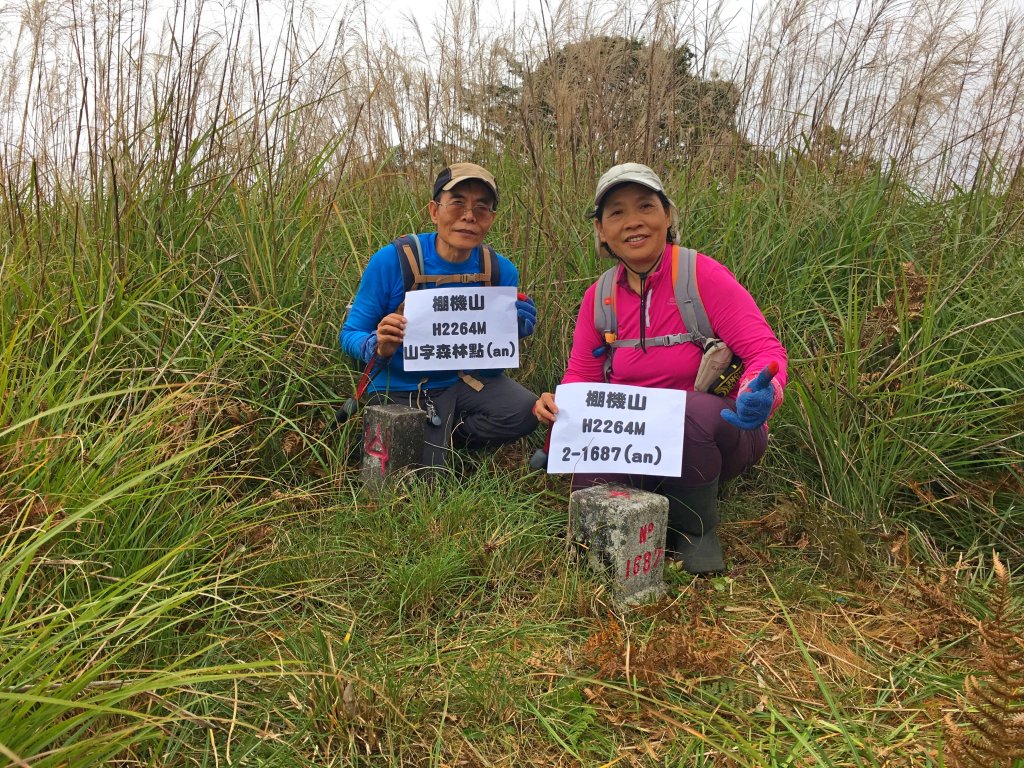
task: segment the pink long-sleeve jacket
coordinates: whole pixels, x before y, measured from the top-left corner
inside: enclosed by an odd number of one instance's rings
[[[787,378],[787,354],[752,297],[726,267],[704,254],[697,254],[696,270],[698,290],[714,332],[744,361],[744,373],[731,394],[733,398],[774,359],[780,370],[773,380],[774,396],[773,412],[781,402]],[[685,343],[667,347],[648,347],[646,353],[637,348],[618,348],[614,354],[610,383],[692,391],[702,354],[697,344]],[[577,320],[569,363],[561,383],[603,382],[604,355],[593,354],[605,344],[594,322],[595,282],[585,293]],[[646,280],[648,295],[646,337],[687,332],[675,300],[671,271],[671,246],[667,246],[665,254],[658,267]],[[619,339],[634,339],[640,336],[640,296],[628,285],[626,269],[620,263],[616,277],[616,310]]]

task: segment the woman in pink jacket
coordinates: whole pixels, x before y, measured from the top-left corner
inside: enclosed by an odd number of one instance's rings
[[[594,382],[677,389],[687,391],[682,470],[680,477],[575,474],[573,489],[605,482],[618,482],[665,495],[669,500],[669,520],[666,550],[690,573],[714,573],[725,569],[717,532],[719,482],[738,476],[761,459],[767,444],[767,419],[781,403],[786,379],[787,354],[755,302],[728,269],[704,254],[697,254],[695,268],[699,294],[714,333],[743,361],[743,374],[725,397],[694,389],[703,351],[697,344],[687,342],[664,346],[647,345],[644,340],[688,332],[675,297],[671,265],[673,244],[678,243],[678,210],[666,193],[659,177],[646,165],[626,163],[612,168],[599,179],[594,199],[593,217],[599,253],[619,261],[614,284],[618,339],[638,340],[635,345],[617,348],[609,371],[605,366],[611,352],[595,322],[594,304],[598,283],[587,289],[578,315],[568,367],[561,383]],[[559,413],[552,393],[544,392],[533,409],[539,420],[551,425]]]

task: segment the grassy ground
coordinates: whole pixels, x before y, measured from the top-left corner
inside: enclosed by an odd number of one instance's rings
[[[993,669],[977,625],[994,610],[992,548],[1016,567],[1021,559],[1020,374],[1020,226],[998,196],[976,193],[937,204],[917,199],[881,176],[825,184],[815,170],[793,167],[783,193],[756,178],[681,197],[692,240],[723,256],[758,297],[791,351],[793,374],[764,465],[726,490],[724,533],[730,572],[709,581],[672,575],[669,597],[629,616],[614,612],[603,585],[565,546],[567,491],[564,479],[526,471],[527,443],[489,455],[467,454],[444,481],[370,498],[358,485],[357,424],[336,428],[329,409],[349,394],[355,374],[332,348],[337,320],[368,250],[345,240],[383,242],[389,224],[382,218],[353,225],[240,217],[250,204],[241,190],[224,197],[202,223],[204,248],[170,257],[143,234],[151,220],[122,221],[123,273],[104,245],[55,222],[61,208],[41,212],[33,242],[12,223],[5,270],[0,461],[2,496],[0,746],[13,764],[550,765],[942,765],[943,715],[962,720],[964,676]],[[598,266],[583,250],[585,220],[554,259],[516,252],[545,322],[525,353],[524,379],[538,388],[557,382],[574,301]],[[394,201],[390,221],[421,216],[412,188]],[[513,208],[499,221],[494,242],[509,240],[522,212]],[[370,204],[353,197],[338,204],[340,222]],[[325,243],[314,260],[300,255],[319,226]],[[1019,627],[1019,609],[1011,598],[998,626]],[[273,239],[289,261],[277,268],[261,238]],[[50,267],[43,272],[31,243],[45,241]],[[554,273],[576,258],[580,266],[562,280]],[[1019,689],[1005,703],[1004,720],[1019,703]]]

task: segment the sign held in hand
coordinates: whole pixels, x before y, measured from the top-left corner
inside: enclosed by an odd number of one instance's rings
[[[683,436],[685,421],[685,392],[677,390],[594,383],[576,383],[557,386],[555,395],[559,413],[552,428],[547,468],[548,473],[606,472],[674,477],[681,476]]]
[[[403,346],[404,368],[408,371],[513,368],[519,367],[519,346],[515,306],[516,287],[450,287],[412,291],[406,294],[404,311],[407,321]]]

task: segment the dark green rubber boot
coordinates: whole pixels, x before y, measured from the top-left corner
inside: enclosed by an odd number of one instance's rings
[[[719,523],[718,506],[718,493],[719,483],[717,478],[709,484],[682,489],[668,496],[669,502],[668,528],[666,544],[667,556],[681,562],[683,570],[695,574],[710,574],[724,571],[725,566],[717,529]]]

